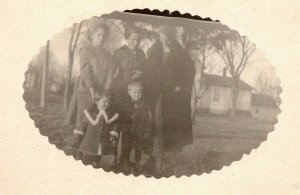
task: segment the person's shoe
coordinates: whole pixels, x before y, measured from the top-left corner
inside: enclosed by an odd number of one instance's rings
[[[156,161],[154,157],[152,156],[149,157],[149,158],[143,166],[144,167],[151,168],[155,166],[155,161]]]
[[[157,173],[161,174],[163,170],[162,159],[161,158],[157,158],[155,162],[155,168]]]
[[[97,169],[100,168],[100,163],[98,162],[94,162],[96,161],[92,162],[92,166]]]
[[[118,162],[113,162],[110,167],[110,169],[114,171],[118,171],[119,173],[120,169],[120,164],[116,163]]]
[[[100,162],[102,157],[101,156],[97,156],[92,163],[92,166],[95,168],[100,168]]]
[[[141,173],[143,170],[142,166],[141,166],[138,164],[135,165],[136,171],[137,171]]]
[[[118,166],[117,157],[113,157],[113,159],[111,165],[111,166],[113,169],[117,167]]]
[[[81,160],[83,155],[82,152],[77,151],[74,155],[75,160]]]
[[[123,161],[122,164],[122,169],[125,174],[126,172],[126,174],[131,172],[130,165],[129,161]]]
[[[77,129],[74,129],[73,132],[75,135],[84,135],[84,132]]]

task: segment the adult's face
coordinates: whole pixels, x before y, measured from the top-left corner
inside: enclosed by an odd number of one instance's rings
[[[101,45],[106,32],[105,31],[103,28],[99,28],[91,35],[92,43],[94,46],[99,46]]]
[[[137,48],[139,40],[139,35],[137,33],[134,33],[130,34],[130,35],[127,40],[128,41],[128,45],[129,49],[134,50]]]
[[[169,39],[168,38],[164,33],[160,32],[159,33],[159,37],[161,42],[163,43],[167,43]]]

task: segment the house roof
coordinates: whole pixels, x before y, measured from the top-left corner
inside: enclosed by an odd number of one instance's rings
[[[232,86],[232,81],[231,77],[222,76],[209,74],[204,74],[203,77],[203,81],[206,85],[211,86],[218,86],[231,88]],[[239,82],[239,89],[251,91],[253,88],[248,84],[240,79]]]
[[[252,94],[252,104],[253,106],[266,107],[271,108],[275,108],[277,107],[276,103],[272,97],[270,96],[265,95],[261,94]]]

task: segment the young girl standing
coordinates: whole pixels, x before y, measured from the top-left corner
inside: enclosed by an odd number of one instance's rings
[[[113,111],[113,110],[110,106],[110,97],[107,93],[103,92],[102,94],[95,92],[95,106],[88,110],[86,108],[83,112],[88,122],[88,127],[84,137],[79,148],[83,155],[90,156],[94,159],[92,163],[94,167],[98,167],[101,159],[101,155],[113,155],[113,165],[116,164],[117,156],[117,147],[119,134],[117,126],[117,121],[119,114]]]

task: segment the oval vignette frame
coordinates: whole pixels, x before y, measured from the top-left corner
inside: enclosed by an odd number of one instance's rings
[[[206,69],[196,70],[191,96],[192,102],[192,115],[196,118],[193,122],[192,134],[193,144],[185,146],[182,152],[164,153],[162,160],[164,162],[163,171],[159,173],[155,170],[155,166],[143,167],[143,171],[137,171],[133,163],[129,164],[130,172],[126,172],[120,164],[113,168],[109,164],[111,158],[104,157],[98,168],[103,168],[106,172],[122,173],[126,175],[132,174],[136,176],[142,175],[157,178],[174,176],[179,177],[183,176],[200,175],[204,173],[209,173],[214,170],[220,170],[225,166],[230,166],[232,162],[241,160],[244,154],[250,154],[253,149],[257,149],[261,143],[267,140],[268,133],[272,132],[277,121],[277,117],[280,112],[281,101],[279,96],[282,91],[279,79],[276,75],[276,70],[257,48],[253,53],[264,57],[262,65],[258,64],[254,65],[261,69],[252,82],[257,86],[253,87],[241,79],[239,86],[237,101],[242,109],[241,112],[237,111],[234,119],[227,116],[229,111],[220,110],[215,102],[222,101],[232,85],[230,77],[226,75],[231,73],[228,54],[227,41],[235,39],[223,33],[218,46],[217,41],[208,39],[216,39],[214,34],[217,30],[213,28],[205,33],[197,33],[203,24],[221,26],[224,32],[227,31],[239,37],[247,37],[239,35],[237,31],[231,29],[217,20],[213,21],[209,18],[204,19],[197,15],[193,16],[189,13],[181,14],[178,10],[171,13],[167,10],[162,11],[145,9],[135,9],[111,13],[85,20],[90,26],[99,24],[106,20],[119,21],[110,25],[117,25],[125,21],[124,30],[131,28],[133,24],[149,37],[143,39],[152,39],[153,34],[157,33],[156,27],[160,25],[175,25],[177,34],[181,27],[186,34],[190,33],[190,42],[186,42],[183,48],[189,51],[191,58],[195,64],[204,61],[192,55],[198,55],[205,48],[210,51],[209,55],[219,55],[219,65],[223,59],[223,68],[210,66],[205,64]],[[50,69],[44,67],[46,56],[51,59],[53,64],[61,62],[55,51],[46,53],[47,45],[41,48],[40,53],[33,58],[25,75],[25,80],[23,84],[24,92],[23,96],[29,115],[42,135],[47,136],[50,143],[55,145],[59,150],[63,150],[67,156],[71,155],[77,160],[81,160],[84,165],[91,165],[93,161],[89,158],[85,159],[77,154],[70,145],[78,142],[78,135],[75,139],[72,133],[75,125],[66,124],[66,120],[74,120],[74,114],[67,119],[71,104],[77,104],[72,101],[74,94],[72,96],[72,87],[76,90],[76,83],[70,78],[68,97],[68,113],[61,110],[66,92],[61,83],[59,87],[52,83],[62,82],[66,86],[67,75],[57,76],[59,71],[66,73],[66,69],[57,67]],[[72,42],[73,50],[73,63],[76,63],[76,56],[80,52],[76,50],[76,44],[83,42],[85,34],[80,32],[85,26],[78,22],[57,35],[61,36],[74,28],[74,36],[71,42],[71,35],[65,37],[65,44]],[[106,42],[106,49],[113,53],[124,43],[124,37],[119,39],[110,37]],[[240,94],[246,97],[251,87],[250,102],[245,103]],[[46,74],[47,91],[43,94],[43,79]],[[211,94],[206,102],[201,100],[207,93]],[[192,23],[199,24],[199,27],[186,27]],[[200,83],[198,87],[199,93],[197,98],[196,92],[197,88],[196,82]],[[193,104],[198,97],[197,103],[193,112]],[[118,149],[118,156],[122,148],[119,142]],[[151,48],[145,42],[146,52]],[[271,115],[268,119],[260,115]],[[111,45],[108,41],[117,41]],[[112,27],[108,31],[113,34]],[[236,149],[236,144],[242,147]],[[120,30],[119,34],[126,34]],[[249,45],[256,45],[249,41]],[[79,61],[77,56],[77,66],[79,65]],[[189,35],[180,35],[184,38]],[[57,49],[63,48],[60,44]],[[70,46],[64,49],[72,49]],[[224,72],[224,66],[228,68]],[[135,157],[131,154],[131,160]],[[219,130],[220,126],[225,129]],[[51,41],[59,38],[55,37]],[[207,106],[207,104],[215,106]],[[79,32],[76,38],[77,31]]]

